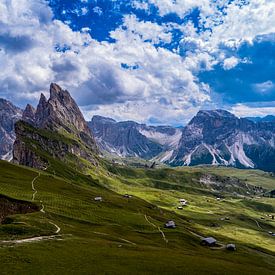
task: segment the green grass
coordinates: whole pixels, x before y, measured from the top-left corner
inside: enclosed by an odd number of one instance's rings
[[[44,205],[45,213],[39,212],[22,215],[9,216],[8,223],[0,226],[0,243],[1,274],[58,274],[62,272],[72,274],[207,274],[269,274],[275,271],[275,242],[265,231],[275,229],[274,223],[265,216],[265,221],[259,218],[270,212],[274,204],[274,200],[266,198],[252,200],[231,198],[226,192],[225,201],[217,202],[215,198],[216,192],[199,185],[196,181],[203,171],[172,169],[149,170],[112,167],[109,172],[102,168],[88,170],[91,175],[84,175],[54,159],[50,159],[51,165],[47,171],[40,172],[41,176],[33,183],[38,191],[34,201],[40,208]],[[31,201],[33,192],[31,182],[39,173],[35,170],[0,161],[0,194],[19,200]],[[223,243],[233,242],[237,244],[237,252],[231,253],[223,249],[213,250],[200,246],[200,239],[190,232],[205,235],[212,235]],[[1,241],[41,236],[54,235],[56,229],[52,222],[61,228],[61,240],[46,240],[38,242],[7,245]],[[145,215],[157,226],[163,229],[163,224],[170,219],[175,220],[178,226],[175,230],[162,229],[170,242],[165,243],[159,231],[146,221]],[[183,197],[191,204],[183,210],[177,210],[178,199]],[[121,196],[126,192],[135,196],[128,200]],[[103,196],[103,202],[94,202],[95,196]],[[221,221],[220,217],[230,216],[230,221]],[[259,230],[254,220],[258,221],[264,230]],[[220,227],[212,227],[217,222]]]

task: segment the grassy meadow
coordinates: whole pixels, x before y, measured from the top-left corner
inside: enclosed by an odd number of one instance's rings
[[[275,189],[275,180],[266,174],[256,171],[219,168],[185,168],[171,169],[167,168],[151,170],[129,168],[106,164],[105,168],[99,167],[87,170],[85,175],[56,160],[51,160],[51,165],[44,172],[0,161],[0,194],[15,199],[35,203],[41,211],[25,214],[18,214],[7,217],[0,227],[0,242],[1,274],[58,274],[62,272],[69,274],[208,274],[266,274],[275,273],[275,238],[268,234],[268,230],[275,232],[275,221],[268,216],[275,213],[275,199],[252,196],[233,197],[230,188],[226,187],[216,190],[199,182],[200,177],[205,173],[216,174],[221,177],[234,176],[242,180],[246,179],[247,184],[263,186],[267,189]],[[214,250],[200,245],[200,237],[214,236],[221,245]],[[172,218],[176,223],[176,229],[164,229],[164,223]],[[189,204],[181,210],[177,209],[180,197],[186,199]],[[238,251],[230,252],[223,247],[228,243],[235,243]],[[98,203],[93,199],[100,195],[104,201]],[[238,192],[243,194],[247,190],[242,186]],[[134,196],[128,199],[122,196],[126,193]],[[217,197],[222,197],[218,202]]]

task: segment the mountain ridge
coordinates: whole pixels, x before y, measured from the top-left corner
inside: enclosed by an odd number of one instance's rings
[[[117,154],[116,145],[112,146],[112,138],[107,137],[100,132],[95,131],[95,122],[96,120],[99,128],[102,121],[107,121],[108,131],[111,133],[116,131],[116,127],[131,125],[136,128],[137,136],[141,135],[144,143],[144,138],[157,144],[162,148],[161,152],[153,152],[151,160],[165,163],[174,166],[185,166],[203,164],[231,166],[241,168],[257,168],[269,171],[275,171],[275,139],[275,123],[271,122],[260,122],[256,123],[245,118],[239,118],[226,110],[218,109],[216,110],[202,110],[197,113],[186,126],[181,129],[169,126],[148,126],[144,124],[139,124],[135,122],[117,122],[110,118],[99,117],[97,116],[93,118],[94,122],[89,124],[99,144],[103,144],[102,148],[112,154]],[[138,157],[145,158],[140,154],[134,154],[130,151],[125,151],[123,157]],[[119,145],[122,147],[128,145],[123,143]]]
[[[50,96],[48,100],[42,93],[36,109],[28,103],[24,111],[5,100],[0,100],[0,109],[2,116],[0,132],[1,138],[0,149],[1,157],[10,160],[13,143],[15,139],[14,124],[20,119],[35,128],[53,131],[81,144],[85,150],[75,149],[81,156],[88,157],[83,153],[86,149],[98,154],[98,146],[101,152],[124,158],[131,157],[137,157],[142,159],[156,161],[173,166],[190,166],[202,164],[230,166],[241,168],[257,168],[268,171],[275,172],[275,121],[261,121],[255,122],[248,118],[239,118],[227,111],[222,109],[212,110],[200,110],[185,127],[178,128],[171,126],[152,126],[131,121],[117,121],[111,118],[95,115],[90,122],[86,122],[78,106],[67,91],[52,82],[50,86]],[[14,157],[16,162],[21,163],[20,158],[20,147],[24,147],[22,141],[16,140],[14,144]],[[18,135],[24,138],[26,124],[20,123],[16,129]],[[70,153],[75,151],[71,148],[67,149]],[[3,128],[5,121],[7,125]]]

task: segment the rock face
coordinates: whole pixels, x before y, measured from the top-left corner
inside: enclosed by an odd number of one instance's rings
[[[123,157],[138,157],[146,159],[150,159],[160,154],[172,141],[177,132],[174,128],[168,126],[166,127],[151,127],[131,121],[117,122],[113,119],[99,116],[94,116],[89,124],[90,127],[101,149],[115,155]]]
[[[182,136],[178,148],[171,157],[168,162],[173,165],[191,165],[206,164],[232,166],[243,168],[257,168],[269,171],[275,171],[275,123],[270,122],[268,123],[262,122],[256,123],[244,118],[239,119],[229,112],[222,110],[216,110],[212,111],[200,111],[183,130]]]
[[[256,168],[268,171],[275,171],[275,122],[260,122],[256,123],[250,120],[243,118],[238,118],[232,114],[224,110],[213,110],[211,111],[200,111],[189,123],[186,127],[179,129],[168,126],[153,127],[133,122],[117,122],[113,119],[95,116],[89,124],[95,135],[97,141],[102,149],[110,153],[124,157],[133,156],[160,161],[173,166],[184,166],[205,164],[230,166],[242,168]]]
[[[22,120],[23,120],[31,124],[33,124],[36,110],[35,109],[34,107],[29,104],[27,104],[27,105],[24,111],[23,110]]]
[[[27,106],[24,112],[23,121],[20,121],[15,125],[16,139],[13,150],[13,156],[14,162],[25,165],[42,169],[49,165],[47,158],[42,154],[45,152],[54,158],[58,158],[64,160],[68,157],[68,154],[83,158],[95,164],[96,162],[97,146],[90,130],[82,114],[77,105],[70,95],[68,91],[62,89],[56,84],[51,84],[50,89],[50,97],[48,101],[42,93],[39,103],[35,112],[31,106]]]
[[[68,91],[62,89],[56,84],[51,84],[50,89],[50,97],[48,102],[42,93],[35,115],[35,125],[41,128],[56,129],[62,128],[71,133],[77,133],[86,134],[87,136],[91,136],[91,132],[79,108],[75,102],[70,95]]]
[[[9,160],[9,162],[12,158],[12,150],[13,144],[15,140],[14,123],[20,119],[21,119],[22,115],[22,110],[19,108],[14,106],[13,104],[6,100],[2,99],[0,99],[0,159]]]

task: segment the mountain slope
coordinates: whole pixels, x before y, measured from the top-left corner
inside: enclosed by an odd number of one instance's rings
[[[158,155],[163,151],[171,147],[177,146],[177,142],[179,141],[181,135],[181,131],[172,127],[166,126],[153,127],[131,121],[117,122],[112,119],[99,116],[94,116],[89,124],[90,127],[101,149],[110,153],[123,157],[138,157],[146,159],[150,159]]]
[[[12,158],[12,147],[15,140],[14,123],[20,119],[22,115],[22,110],[19,108],[15,106],[10,102],[6,100],[2,99],[0,99],[0,159],[11,160]]]
[[[77,105],[70,95],[68,91],[62,89],[56,84],[51,84],[50,91],[50,97],[48,101],[42,93],[39,103],[35,112],[33,108],[27,106],[24,112],[23,121],[17,122],[15,126],[16,138],[13,149],[13,158],[14,162],[20,164],[38,168],[44,169],[50,165],[48,158],[56,158],[73,163],[72,158],[77,159],[81,158],[87,160],[92,164],[96,164],[97,146],[90,130]],[[48,155],[44,156],[46,152]]]
[[[88,177],[57,159],[46,171],[40,171],[0,161],[0,193],[6,197],[34,203],[39,211],[25,215],[21,214],[7,217],[0,226],[0,256],[3,263],[1,272],[22,274],[29,273],[50,273],[103,274],[107,271],[113,274],[182,274],[182,269],[189,274],[223,274],[224,270],[232,274],[252,274],[256,272],[260,274],[269,274],[275,271],[274,256],[274,240],[266,231],[275,229],[269,218],[261,220],[257,209],[269,214],[274,210],[274,202],[265,198],[250,200],[231,195],[230,188],[238,189],[238,179],[218,176],[209,177],[210,182],[201,183],[197,181],[201,174],[208,173],[202,169],[196,172],[195,168],[167,169],[134,169],[113,166],[108,173],[90,172]],[[214,250],[200,245],[201,236],[214,236],[220,243]],[[182,197],[188,200],[189,204],[184,210],[175,209]],[[244,182],[239,189],[245,194],[246,190],[252,191],[256,188]],[[176,222],[177,227],[173,229],[164,228],[164,223],[171,219]],[[238,251],[232,252],[226,251],[224,247],[228,243],[235,243]],[[131,198],[126,198],[122,195],[131,190]],[[96,196],[102,196],[102,202],[94,201]],[[244,177],[254,177],[253,170],[251,176],[249,171]],[[216,196],[223,197],[222,201],[217,201]],[[234,175],[234,168],[227,172]],[[196,185],[194,193],[192,187],[194,181]],[[259,180],[264,184],[265,176]],[[232,184],[227,184],[224,180],[228,180]],[[115,189],[119,194],[109,189]],[[257,223],[263,228],[258,228]]]
[[[275,171],[275,123],[255,123],[244,118],[239,119],[229,112],[222,110],[217,110],[213,111],[200,111],[183,130],[182,138],[181,138],[178,150],[171,157],[168,162],[173,165],[193,165],[204,164],[221,165],[250,168],[257,168],[269,171]]]

